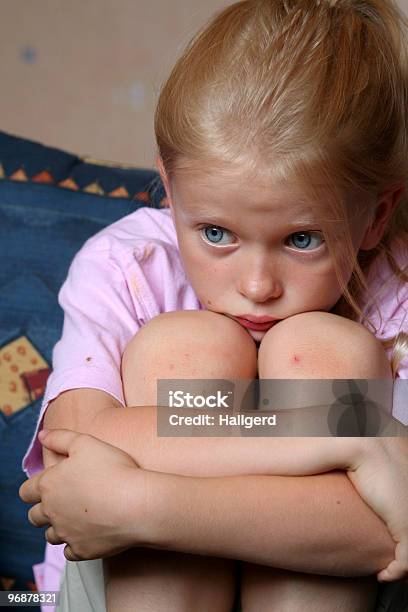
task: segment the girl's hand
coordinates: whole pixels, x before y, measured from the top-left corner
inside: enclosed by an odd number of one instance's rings
[[[22,484],[19,491],[20,498],[27,503],[35,504],[28,512],[29,522],[38,527],[51,525],[45,532],[46,540],[52,544],[68,543],[63,552],[68,560],[75,561],[112,556],[131,547],[143,544],[143,533],[145,510],[146,472],[140,469],[134,460],[123,451],[92,436],[63,429],[49,431],[44,437],[40,433],[40,441],[47,448],[66,456],[56,464],[33,476]],[[130,490],[133,494],[129,504]],[[131,507],[133,516],[128,516]],[[136,541],[140,533],[140,542]]]
[[[362,497],[385,522],[392,537],[396,544],[395,559],[376,576],[381,581],[391,581],[403,579],[407,579],[408,575],[408,437],[382,438],[366,438],[365,443],[365,452],[360,460],[353,469],[347,472],[350,479]]]

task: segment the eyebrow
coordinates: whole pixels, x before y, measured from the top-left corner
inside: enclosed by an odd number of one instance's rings
[[[191,221],[197,221],[202,220],[202,222],[213,223],[214,225],[227,226],[231,223],[231,219],[228,219],[221,215],[214,212],[206,211],[198,211],[194,212],[184,212],[183,215]],[[314,225],[320,227],[321,223],[319,223],[317,219],[306,215],[304,217],[296,220],[284,222],[285,227],[301,228],[301,227]]]
[[[201,219],[201,220],[212,223],[222,225],[228,224],[231,220],[219,214],[213,212],[205,211],[196,211],[198,212],[188,213],[187,212],[183,213],[186,218],[193,221]]]

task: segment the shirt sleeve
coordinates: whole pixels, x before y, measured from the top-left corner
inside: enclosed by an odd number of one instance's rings
[[[127,344],[141,326],[129,291],[124,273],[116,261],[111,255],[109,239],[103,237],[96,240],[88,241],[75,257],[70,266],[67,277],[58,294],[58,301],[64,312],[62,336],[53,349],[52,363],[53,370],[48,380],[43,401],[33,437],[22,463],[22,468],[29,476],[43,469],[42,452],[37,433],[42,429],[43,417],[50,401],[56,398],[61,392],[76,388],[92,388],[107,392],[125,406],[120,371],[121,358]]]

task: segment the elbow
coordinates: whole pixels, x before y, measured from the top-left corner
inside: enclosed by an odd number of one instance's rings
[[[395,544],[384,522],[361,498],[345,474],[340,472],[332,472],[326,476],[326,489],[331,500],[331,521],[335,521],[336,529],[330,532],[334,539],[327,538],[326,542],[329,547],[328,554],[335,562],[335,575],[353,577],[374,575],[386,568],[395,557]]]
[[[366,540],[358,537],[351,541],[344,539],[341,546],[335,545],[330,546],[327,541],[327,546],[321,547],[319,551],[315,550],[316,563],[320,563],[324,568],[323,572],[321,569],[315,570],[318,573],[347,578],[355,578],[375,575],[388,566],[395,556],[395,545],[389,535],[379,536],[378,533],[373,535],[372,540]]]

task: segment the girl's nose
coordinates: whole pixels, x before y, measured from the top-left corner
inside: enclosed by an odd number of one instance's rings
[[[250,270],[246,275],[241,277],[239,284],[239,292],[248,299],[253,302],[263,303],[271,299],[275,299],[281,296],[282,292],[282,287],[276,276],[266,272],[258,275],[250,274]]]

